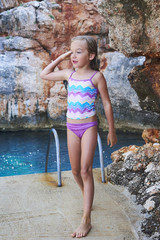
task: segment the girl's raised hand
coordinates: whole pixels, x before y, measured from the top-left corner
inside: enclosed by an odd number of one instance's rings
[[[72,52],[71,51],[67,51],[69,52],[64,53],[54,60],[47,66],[44,68],[40,75],[41,78],[45,80],[60,81],[67,79],[66,70],[54,71],[55,67],[61,62],[65,59],[70,56]]]
[[[69,51],[59,56],[60,57],[62,61],[71,55],[72,51]]]

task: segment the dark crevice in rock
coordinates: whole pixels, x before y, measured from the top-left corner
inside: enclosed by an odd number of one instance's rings
[[[36,38],[33,39],[38,42],[42,49],[48,53],[50,55],[51,55],[51,51],[45,46]]]

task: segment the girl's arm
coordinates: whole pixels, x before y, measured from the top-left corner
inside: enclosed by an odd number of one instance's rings
[[[68,52],[61,55],[53,61],[41,72],[40,77],[44,80],[60,81],[68,79],[68,71],[64,70],[66,69],[58,71],[54,71],[55,67],[62,61],[69,56],[70,56],[71,52],[71,51]]]
[[[98,72],[100,73],[95,74],[97,75],[96,83],[95,84],[97,87],[101,97],[105,113],[105,115],[107,119],[109,127],[109,131],[107,139],[107,144],[109,145],[110,143],[110,147],[114,146],[117,142],[117,137],[115,131],[114,123],[114,119],[113,114],[112,107],[110,99],[108,92],[107,85],[106,81],[102,73]]]

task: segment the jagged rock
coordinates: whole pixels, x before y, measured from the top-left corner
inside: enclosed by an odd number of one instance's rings
[[[138,151],[138,146],[132,145],[128,147],[123,147],[120,149],[112,153],[111,156],[112,161],[116,163],[117,162],[123,160],[125,160],[128,156],[133,154],[133,153]]]
[[[128,188],[131,193],[131,194],[136,195],[140,188],[141,189],[143,187],[142,176],[140,175],[135,175],[135,173],[133,179],[126,184],[127,187],[128,185]]]
[[[37,51],[41,49],[41,48],[40,44],[36,41],[29,38],[28,39],[26,38],[21,37],[17,36],[18,37],[14,37],[10,36],[12,37],[1,37],[0,42],[0,49],[2,53],[5,53],[7,51],[24,51],[32,49],[33,50],[37,50]]]
[[[17,128],[33,127],[35,123],[38,116],[37,111],[42,116],[41,112],[46,112],[47,106],[47,99],[51,85],[52,84],[45,84],[39,77],[41,66],[44,62],[44,59],[47,59],[48,55],[43,49],[37,41],[25,38],[19,37],[14,37],[8,38],[2,37],[4,38],[0,38],[0,48],[2,53],[0,56],[0,61],[1,63],[0,67],[1,75],[0,82],[1,86],[0,95],[0,102],[1,124],[2,127]],[[40,125],[44,124],[47,119],[42,117]]]
[[[152,196],[152,195],[160,193],[160,180],[158,185],[158,181],[156,181],[156,178],[154,182],[156,182],[156,185],[150,187],[146,189],[146,193],[147,193]],[[160,172],[158,173],[157,174],[157,175],[160,174]],[[160,179],[160,176],[159,177]]]
[[[113,163],[107,166],[107,172],[108,180],[115,184],[126,186],[131,193],[136,196],[136,200],[137,204],[141,204],[144,208],[144,212],[148,212],[148,216],[142,224],[141,228],[143,232],[149,236],[152,240],[157,238],[160,234],[159,224],[160,224],[160,143],[148,143],[142,146],[134,146],[124,147],[119,150],[115,152],[111,155]]]
[[[154,210],[153,210],[152,214],[150,213],[149,217],[145,219],[143,223],[142,222],[142,226],[141,228],[143,232],[149,236],[151,240],[159,240],[160,234],[159,226],[160,220],[160,206],[158,207]]]
[[[151,197],[148,199],[147,200],[144,205],[143,205],[145,209],[149,212],[153,210],[155,207],[155,203],[152,199],[154,198],[152,197]]]
[[[157,59],[150,59],[151,63],[147,63],[148,59],[146,61],[144,65],[142,66],[138,66],[132,69],[128,77],[129,80],[132,87],[136,92],[138,96],[139,100],[139,103],[141,107],[144,111],[150,111],[160,113],[160,67],[159,58],[155,58]],[[143,78],[143,81],[139,80]]]
[[[19,4],[18,0],[1,0],[0,3],[0,10],[2,11],[15,7],[19,5]]]
[[[110,0],[104,1],[98,1],[99,10],[109,24],[109,43],[112,48],[120,51],[129,55],[148,55],[157,57],[160,56],[159,39],[159,35],[160,27],[158,23],[160,18],[160,2],[155,0],[151,1],[127,1],[119,0],[121,1],[114,0]]]
[[[0,29],[2,33],[5,33],[5,35],[12,36],[21,36],[27,38],[31,38],[37,40],[41,44],[45,43],[44,44],[45,47],[47,41],[49,40],[48,44],[53,40],[53,36],[52,31],[54,32],[54,22],[52,18],[52,13],[49,8],[49,7],[45,1],[41,2],[33,1],[9,10],[1,13],[1,20]]]
[[[145,129],[142,134],[142,137],[146,143],[150,142],[155,143],[160,143],[160,130],[156,129]]]
[[[123,147],[120,149],[116,151],[111,154],[111,158],[113,162],[124,161],[131,158],[131,159],[135,157],[136,161],[137,160],[143,161],[142,157],[152,158],[155,153],[157,153],[160,149],[160,144],[156,144],[148,143],[142,146],[138,146],[132,145],[127,147]]]
[[[146,173],[152,171],[160,170],[160,164],[152,163],[152,162],[148,164],[145,170]]]

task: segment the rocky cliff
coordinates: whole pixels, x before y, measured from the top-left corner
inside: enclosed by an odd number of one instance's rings
[[[110,0],[104,1],[90,0],[71,0],[58,1],[46,0],[42,1],[14,0],[0,0],[0,6],[1,10],[0,17],[0,70],[1,74],[0,81],[0,129],[49,128],[52,126],[61,126],[65,125],[66,103],[67,92],[63,83],[42,81],[39,76],[42,69],[54,58],[69,48],[71,37],[81,34],[88,34],[93,36],[97,39],[99,50],[99,56],[101,63],[101,70],[104,74],[107,82],[114,112],[116,127],[120,129],[130,129],[135,130],[147,127],[160,127],[160,66],[159,62],[160,52],[160,42],[159,44],[160,31],[158,23],[160,19],[160,5],[158,1]],[[105,119],[101,99],[98,100],[97,109],[101,128],[107,129],[107,123]],[[66,61],[58,67],[60,68],[69,67],[70,63]]]

